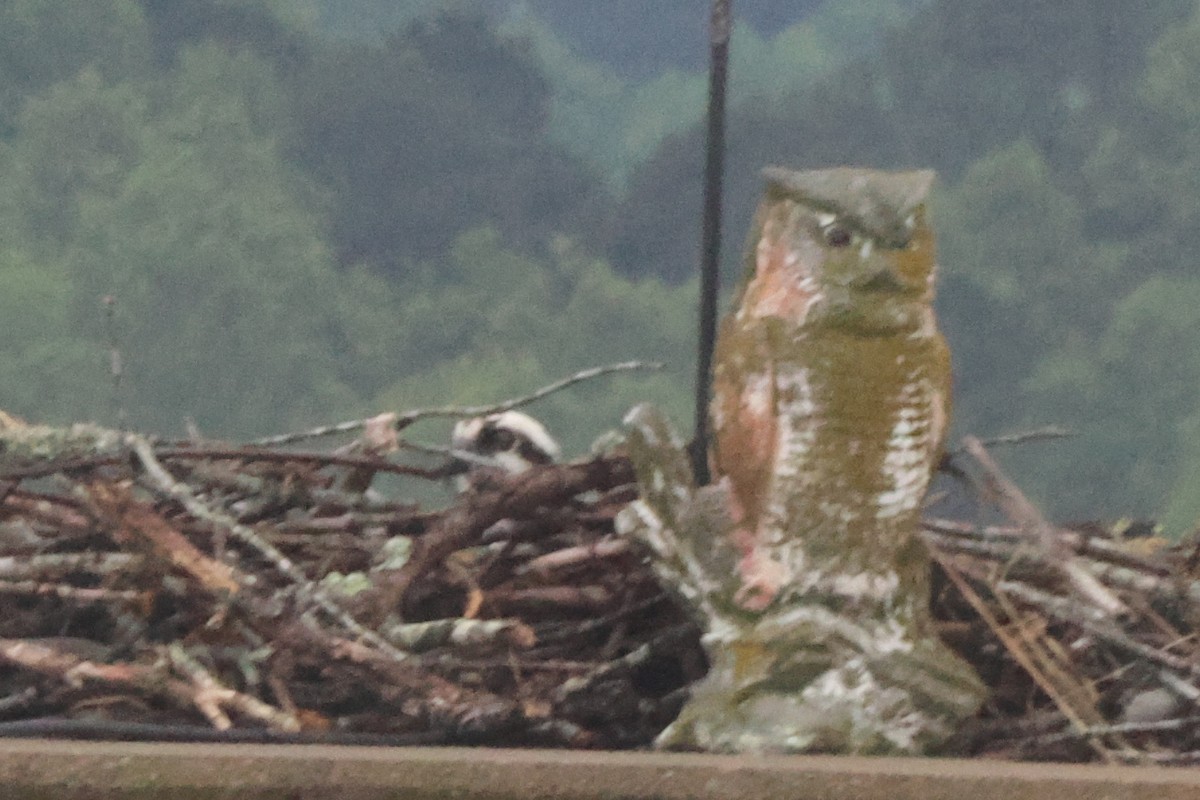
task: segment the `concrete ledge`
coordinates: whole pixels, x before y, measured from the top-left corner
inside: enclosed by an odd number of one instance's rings
[[[128,798],[212,799],[365,800],[408,798],[486,798],[524,800],[536,798],[637,799],[711,798],[853,800],[1195,800],[1200,797],[1200,770],[915,759],[828,757],[754,757],[669,754],[516,750],[118,743],[23,740],[0,740],[0,796],[8,800],[124,800]]]

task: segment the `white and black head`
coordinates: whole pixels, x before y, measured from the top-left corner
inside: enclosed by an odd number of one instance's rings
[[[452,437],[452,449],[474,457],[464,467],[464,471],[480,466],[499,468],[510,474],[518,474],[535,465],[552,463],[559,459],[561,452],[559,445],[549,434],[541,423],[524,413],[513,410],[462,420],[455,424]]]

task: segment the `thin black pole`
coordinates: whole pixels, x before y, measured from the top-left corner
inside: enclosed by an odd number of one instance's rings
[[[704,485],[710,481],[707,458],[709,434],[708,417],[712,360],[716,331],[721,235],[721,217],[725,127],[725,103],[732,16],[732,0],[714,0],[710,24],[710,60],[704,198],[703,202],[698,351],[695,397],[694,433],[691,456],[697,484]]]

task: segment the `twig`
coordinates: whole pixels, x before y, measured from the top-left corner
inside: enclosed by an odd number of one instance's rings
[[[462,418],[502,412],[528,404],[578,383],[616,372],[662,369],[663,365],[656,362],[630,361],[586,369],[541,388],[529,394],[490,405],[466,406],[451,405],[412,410],[397,414],[395,426],[397,430],[402,430],[418,420],[426,418]],[[375,417],[348,421],[298,432],[289,433],[258,439],[252,443],[261,446],[276,446],[331,435],[357,432],[365,428]]]
[[[293,581],[301,596],[323,610],[348,630],[397,660],[408,657],[376,633],[363,626],[318,586],[284,554],[249,528],[239,523],[227,514],[200,501],[188,487],[176,481],[158,461],[148,441],[139,436],[131,435],[127,439],[150,479],[159,490],[183,504],[193,516],[226,531],[264,557],[281,573]]]
[[[575,638],[584,638],[595,631],[610,627],[635,615],[644,614],[657,605],[669,600],[671,596],[666,592],[661,591],[639,602],[630,604],[606,615],[587,619],[540,626],[538,630],[538,641],[542,645]]]
[[[1004,511],[1029,534],[1031,539],[1058,568],[1079,595],[1111,615],[1124,613],[1129,609],[1081,565],[1075,555],[1061,540],[1053,528],[1015,485],[1006,477],[978,439],[968,435],[963,441],[963,447],[983,468]]]
[[[1044,649],[1037,640],[1037,635],[1028,630],[1028,625],[1014,618],[1015,633],[1001,621],[960,573],[952,559],[933,549],[932,555],[961,594],[1002,643],[1009,654],[1046,694],[1077,729],[1083,730],[1096,723],[1094,706],[1089,702],[1080,705],[1074,695],[1075,685],[1061,686],[1056,676],[1042,669],[1046,664]],[[1107,760],[1111,759],[1109,748],[1093,737],[1089,737],[1088,741],[1097,753]]]
[[[399,427],[403,427],[420,418],[429,417],[439,417],[462,418],[497,413],[523,406],[579,383],[617,372],[634,371],[661,370],[664,365],[659,362],[651,362],[635,360],[586,369],[547,385],[529,394],[491,405],[465,406],[450,405],[409,411],[400,415]]]
[[[631,549],[629,540],[611,537],[580,545],[559,549],[530,560],[515,571],[517,575],[530,573],[547,574],[557,570],[598,559],[619,557],[628,554]]]
[[[922,522],[924,536],[935,538],[941,547],[954,551],[970,552],[986,557],[989,552],[1005,560],[1018,556],[1038,560],[1041,556],[1040,552],[1032,554],[1028,548],[1018,549],[1027,540],[1019,529],[994,526],[979,527],[972,524],[936,518],[925,518]],[[1133,570],[1149,576],[1168,577],[1171,573],[1170,565],[1164,559],[1143,556],[1129,550],[1118,541],[1083,535],[1074,530],[1059,528],[1054,533],[1081,557],[1086,557],[1085,564],[1102,579],[1106,576],[1098,571],[1104,569],[1102,562]]]
[[[126,430],[128,425],[128,417],[123,398],[122,383],[124,373],[122,356],[117,335],[115,314],[116,298],[110,294],[103,297],[102,301],[105,311],[105,330],[109,348],[109,367],[112,380],[112,409],[115,426],[120,430]]]
[[[377,456],[357,456],[331,453],[288,450],[272,450],[257,446],[245,446],[233,447],[156,445],[154,449],[159,459],[191,460],[235,459],[241,461],[259,461],[279,463],[291,463],[304,462],[326,466],[343,466],[353,468],[369,468],[377,471],[430,479],[441,478],[441,470],[432,470],[404,464],[397,464]]]
[[[133,735],[237,740],[242,726],[303,727],[306,734],[273,734],[273,740],[353,736],[359,731],[396,731],[405,742],[549,744],[618,747],[646,745],[677,708],[681,688],[704,671],[698,631],[690,626],[681,642],[663,647],[660,633],[687,618],[637,558],[595,558],[628,545],[613,538],[615,514],[637,495],[629,462],[618,456],[537,469],[511,480],[501,475],[474,482],[445,509],[423,510],[411,503],[373,501],[340,489],[346,469],[382,470],[435,479],[446,470],[405,468],[380,458],[217,443],[164,442],[92,426],[63,429],[27,426],[21,431],[0,430],[0,576],[0,589],[64,595],[30,603],[13,597],[3,604],[10,633],[29,637],[0,641],[0,662],[15,682],[44,688],[9,714],[26,718],[0,734],[41,730],[51,735],[123,735],[115,728],[63,718],[102,705],[121,718],[163,720]],[[562,682],[650,640],[654,659],[612,681],[599,681],[572,702],[556,707],[551,696]],[[398,543],[409,543],[408,559],[424,564],[401,577],[416,584],[398,606],[382,604],[385,632],[355,621],[380,608],[375,590],[388,589],[402,560],[386,555]],[[331,572],[363,576],[345,595],[316,580]],[[570,566],[569,577],[534,575],[535,568]],[[19,485],[26,477],[53,475],[32,491]],[[630,702],[613,702],[613,689],[624,691]],[[657,673],[645,687],[640,671]],[[459,415],[498,407],[457,409]],[[506,604],[519,611],[501,619]]]
[[[381,627],[381,634],[407,652],[420,653],[444,646],[465,647],[493,644],[529,649],[535,643],[536,638],[531,628],[519,621],[508,619],[484,620],[455,618],[428,622],[399,624]]]
[[[1055,597],[1032,587],[1014,581],[1000,581],[995,588],[1060,620],[1074,624],[1114,646],[1139,656],[1151,662],[1200,678],[1200,665],[1192,663],[1189,659],[1175,656],[1135,640],[1110,624],[1108,615],[1094,608],[1082,607],[1066,598]]]
[[[172,678],[158,667],[131,663],[104,664],[95,662],[43,643],[19,639],[0,639],[0,660],[33,671],[58,678],[69,686],[78,687],[91,680],[112,685],[138,688],[153,693],[190,701],[193,693],[187,684]]]
[[[1052,424],[1035,429],[990,437],[982,438],[977,440],[986,448],[1015,445],[1068,438],[1075,436],[1075,432],[1061,426]],[[964,445],[949,451],[952,456],[962,455],[969,452]]]
[[[145,559],[140,555],[117,552],[87,552],[83,553],[59,553],[32,555],[23,557],[9,556],[0,557],[0,579],[13,580],[36,578],[44,581],[71,573],[84,573],[105,576],[109,576],[125,571],[136,571]]]
[[[274,729],[287,732],[298,732],[301,727],[296,717],[248,695],[223,686],[195,659],[190,656],[179,643],[173,643],[166,648],[166,653],[175,669],[187,676],[194,689],[192,701],[218,730],[226,730],[232,727],[232,722],[223,710],[223,706],[231,707],[251,718],[264,722]]]
[[[604,490],[633,480],[632,467],[626,459],[596,459],[583,463],[539,466],[511,478],[497,478],[496,488],[473,496],[451,509],[417,541],[411,558],[397,570],[379,570],[380,577],[373,605],[373,616],[382,620],[399,607],[413,580],[451,553],[477,541],[484,531],[499,520],[507,517],[516,518],[529,514],[541,506],[561,503],[585,490],[594,489]]]
[[[1190,727],[1200,726],[1200,714],[1172,719],[1148,722],[1131,722],[1097,725],[1082,729],[1068,730],[1039,735],[1026,743],[1029,745],[1045,745],[1090,736],[1102,736],[1118,734],[1168,732],[1180,731]]]
[[[682,624],[659,632],[653,640],[641,645],[619,658],[600,664],[584,675],[568,679],[555,691],[554,698],[556,702],[565,702],[571,695],[583,692],[603,680],[619,674],[624,674],[647,663],[658,654],[680,644],[694,633],[694,627],[690,624]]]
[[[50,596],[81,603],[99,603],[112,601],[143,605],[151,598],[148,592],[133,590],[121,590],[98,588],[88,588],[28,581],[0,581],[0,594],[10,595]]]
[[[128,453],[128,446],[123,433],[88,423],[80,423],[64,428],[35,425],[0,430],[0,478],[16,478],[35,477],[51,474],[65,468],[98,461],[118,458]]]
[[[610,607],[614,604],[614,596],[611,590],[601,585],[587,584],[490,590],[485,597],[485,603],[503,609],[519,605],[529,605],[558,610],[579,610],[594,613]]]
[[[208,591],[220,597],[236,594],[240,588],[254,583],[253,576],[240,574],[227,564],[215,560],[202,553],[184,536],[153,510],[140,505],[133,501],[127,486],[96,482],[84,488],[98,515],[112,526],[111,535],[118,544],[134,540],[162,561],[189,574]]]

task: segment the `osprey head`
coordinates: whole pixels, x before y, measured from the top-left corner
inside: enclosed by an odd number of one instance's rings
[[[474,465],[495,466],[510,474],[518,474],[535,465],[552,463],[560,457],[561,451],[558,444],[537,420],[521,412],[511,410],[463,420],[455,424],[452,436],[452,448],[479,457],[466,467]]]

